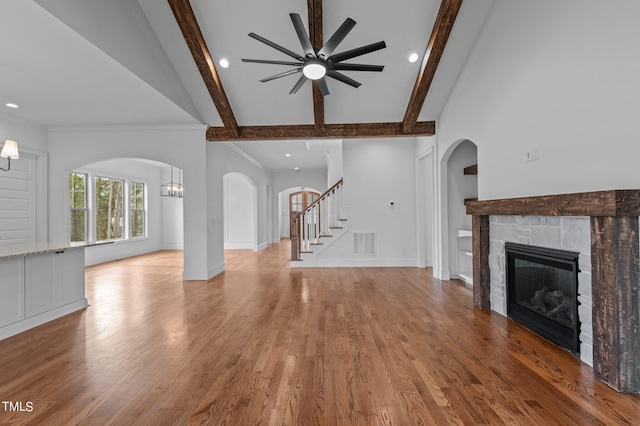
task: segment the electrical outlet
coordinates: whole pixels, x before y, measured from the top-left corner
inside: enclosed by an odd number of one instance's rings
[[[525,158],[525,162],[529,162],[539,160],[539,147],[537,146],[533,146],[535,147],[531,147],[526,151]]]

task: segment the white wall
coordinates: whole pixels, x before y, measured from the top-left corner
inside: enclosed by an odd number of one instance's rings
[[[591,0],[556,1],[552,0],[526,1],[497,0],[437,125],[441,156],[448,146],[461,139],[469,139],[478,144],[479,198],[486,199],[640,187],[640,175],[637,171],[637,160],[640,156],[640,146],[637,142],[637,119],[640,115],[640,58],[639,52],[640,28],[637,18],[640,14],[640,1],[620,0],[613,3]],[[527,148],[539,146],[540,161],[524,162]]]
[[[198,120],[201,118],[161,45],[138,1],[118,1],[36,0],[37,3],[101,50],[110,56]]]
[[[256,227],[257,215],[256,194],[256,187],[250,180],[240,173],[229,173],[223,176],[224,230],[224,245],[225,249],[253,249],[257,247],[256,240],[257,233]]]
[[[416,211],[415,138],[401,138],[387,139],[382,138],[362,140],[343,140],[344,178],[343,198],[348,231],[319,255],[323,266],[416,266],[417,240],[415,229]],[[376,232],[376,254],[372,256],[353,255],[354,244],[353,232]],[[390,206],[392,200],[394,205]]]
[[[207,237],[208,228],[207,193],[207,167],[205,151],[206,143],[204,126],[157,126],[152,127],[134,126],[130,127],[110,127],[51,129],[49,135],[49,216],[50,241],[69,241],[68,173],[80,166],[109,159],[125,157],[147,159],[175,165],[184,170],[184,265],[183,278],[187,280],[200,280],[207,279],[222,271],[219,265],[213,264],[209,257],[210,243]]]

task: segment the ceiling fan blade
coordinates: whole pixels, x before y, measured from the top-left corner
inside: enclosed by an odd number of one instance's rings
[[[252,32],[253,33],[249,33],[249,36],[283,53],[300,61],[302,61],[305,59],[303,57],[296,53],[267,39]]]
[[[375,43],[364,46],[347,51],[330,56],[329,60],[333,60],[333,62],[338,62],[349,59],[369,53],[386,48],[386,44],[383,40],[379,42]]]
[[[248,59],[244,59],[243,57],[242,62],[255,63],[271,64],[280,65],[301,66],[303,62],[299,62],[277,61],[270,60]]]
[[[325,78],[323,76],[323,78],[316,80],[314,80],[323,96],[326,96],[330,94],[327,83]]]
[[[292,89],[289,94],[295,94],[304,84],[307,80],[308,80],[306,76],[302,75]]]
[[[296,74],[302,71],[302,67],[297,69],[289,70],[263,79],[259,80],[261,82],[265,82],[290,75]]]
[[[362,84],[358,82],[345,75],[338,72],[334,70],[327,70],[327,74],[326,75],[351,86],[357,88]]]
[[[329,39],[324,45],[318,52],[317,56],[324,59],[328,58],[351,30],[356,24],[356,22],[350,18],[347,18],[344,22]]]
[[[315,58],[316,54],[314,49],[312,45],[308,34],[304,27],[303,22],[299,14],[295,13],[291,13],[290,15],[292,22],[297,34],[304,52],[307,57],[311,57]]]
[[[332,66],[334,70],[353,71],[367,71],[380,72],[384,70],[384,66],[378,65],[354,64],[346,63],[337,63]]]

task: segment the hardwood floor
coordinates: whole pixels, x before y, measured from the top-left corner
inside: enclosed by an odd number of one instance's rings
[[[0,401],[32,403],[33,411],[9,412],[5,403],[0,403],[0,424],[56,425],[271,424],[407,425],[486,424],[533,425],[640,424],[640,395],[619,394],[593,378],[592,369],[573,356],[498,314],[473,308],[471,289],[458,281],[433,280],[429,270],[413,268],[382,268],[288,269],[288,244],[282,243],[257,254],[247,250],[227,252],[225,273],[207,282],[181,280],[182,252],[161,252],[87,268],[87,294],[91,307],[0,342]]]

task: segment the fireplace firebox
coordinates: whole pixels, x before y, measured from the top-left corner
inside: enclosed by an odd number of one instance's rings
[[[578,253],[562,250],[512,243],[505,243],[506,256],[507,308],[508,316],[521,324],[574,354],[579,355],[580,343],[579,339],[580,325],[578,314]]]

